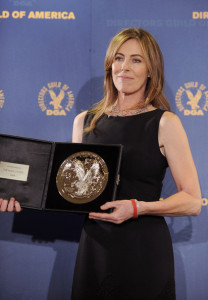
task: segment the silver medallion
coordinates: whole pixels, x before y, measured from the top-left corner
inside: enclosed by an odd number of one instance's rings
[[[56,184],[59,192],[62,197],[66,200],[70,202],[78,204],[82,204],[90,202],[98,197],[104,190],[107,184],[108,180],[108,169],[106,164],[104,160],[98,155],[92,152],[85,151],[75,153],[64,160],[59,169],[56,178]]]

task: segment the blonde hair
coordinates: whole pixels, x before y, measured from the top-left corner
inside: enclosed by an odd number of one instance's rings
[[[116,54],[121,45],[125,42],[130,39],[136,39],[139,43],[143,51],[144,57],[145,62],[147,66],[149,76],[147,82],[145,93],[145,105],[150,104],[150,103],[155,107],[164,109],[170,111],[170,106],[168,101],[165,96],[163,91],[164,85],[164,70],[163,57],[159,46],[156,41],[150,33],[140,28],[128,28],[123,30],[113,37],[111,41],[107,50],[104,64],[105,68],[104,89],[104,98],[93,107],[89,112],[94,115],[89,125],[85,130],[87,132],[93,130],[97,121],[101,116],[108,108],[114,104],[118,96],[118,92],[113,82],[112,75],[112,65]]]

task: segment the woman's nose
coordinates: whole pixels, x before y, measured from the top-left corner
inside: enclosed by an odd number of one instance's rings
[[[121,67],[123,71],[124,70],[129,70],[129,62],[126,60],[124,60]]]

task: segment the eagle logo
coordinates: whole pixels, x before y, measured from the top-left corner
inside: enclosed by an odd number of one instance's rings
[[[200,108],[200,105],[199,107],[198,103],[202,96],[202,91],[199,89],[198,88],[196,95],[195,93],[195,97],[193,94],[190,90],[186,90],[186,93],[190,101],[187,101],[187,104],[190,105],[192,110],[194,110]]]
[[[91,162],[91,166],[87,168],[86,167],[80,160],[74,160],[74,170],[77,180],[74,181],[72,185],[74,187],[76,187],[76,192],[77,196],[84,196],[90,193],[90,187],[93,181],[97,184],[99,183],[101,174],[100,173],[100,166],[98,162],[96,161],[92,163]]]
[[[56,94],[51,88],[51,90],[49,89],[48,91],[52,100],[52,101],[49,102],[49,104],[53,105],[55,110],[59,109],[63,108],[62,107],[61,103],[65,95],[65,91],[64,93],[63,89],[61,89],[59,95],[58,93],[58,97]]]

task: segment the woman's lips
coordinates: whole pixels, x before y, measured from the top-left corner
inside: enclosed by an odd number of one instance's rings
[[[132,77],[124,76],[118,76],[119,79],[126,80],[132,80],[133,78]]]

